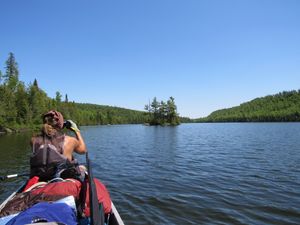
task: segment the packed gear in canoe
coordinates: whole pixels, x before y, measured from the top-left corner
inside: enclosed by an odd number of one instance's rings
[[[0,205],[0,225],[5,224],[13,225],[41,223],[64,224],[119,225],[124,224],[112,202],[109,193],[104,185],[98,180],[93,178],[92,169],[84,141],[76,124],[70,120],[65,123],[62,114],[54,110],[52,110],[43,116],[43,126],[41,134],[31,139],[32,153],[30,160],[30,176],[27,182],[23,185]],[[78,165],[73,156],[73,152],[81,154],[86,153],[86,160],[87,168]],[[67,136],[60,131],[64,126],[73,131],[76,137]],[[11,176],[3,176],[0,180],[9,179]]]
[[[88,179],[85,179],[85,184],[75,179],[58,180],[58,179],[48,182],[37,182],[36,178],[29,180],[16,192],[0,205],[0,225],[5,224],[13,225],[20,224],[28,224],[36,222],[55,222],[60,224],[72,224],[73,219],[76,218],[75,224],[92,224],[90,220],[91,212],[90,203],[89,186]],[[112,202],[109,193],[104,184],[97,179],[93,179],[97,190],[97,198],[98,202],[103,204],[104,216],[105,224],[117,225],[124,224]],[[35,179],[35,183],[31,181]],[[26,184],[32,184],[29,186]],[[68,214],[66,217],[66,211]],[[61,214],[60,212],[65,212]]]

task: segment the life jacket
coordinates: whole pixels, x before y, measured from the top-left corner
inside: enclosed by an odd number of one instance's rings
[[[66,178],[74,178],[78,179],[80,175],[80,171],[78,167],[78,164],[76,160],[69,161],[67,157],[63,155],[63,148],[65,136],[66,135],[62,134],[50,138],[46,136],[38,136],[33,139],[32,150],[32,154],[30,158],[30,177],[38,176],[40,181],[47,181],[57,177]]]

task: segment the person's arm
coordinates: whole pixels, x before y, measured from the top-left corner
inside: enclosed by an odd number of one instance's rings
[[[74,149],[75,152],[81,154],[87,153],[86,152],[86,146],[79,129],[78,128],[76,124],[72,120],[68,120],[67,122],[67,126],[66,127],[71,130],[75,132],[76,138],[73,139]]]
[[[74,149],[75,152],[81,154],[82,154],[86,153],[87,149],[86,151],[86,146],[81,134],[79,130],[78,131],[74,131],[75,134],[77,139],[77,144],[75,148]]]

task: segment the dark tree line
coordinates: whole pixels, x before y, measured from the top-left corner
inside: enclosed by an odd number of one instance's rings
[[[167,102],[161,101],[159,102],[155,96],[153,100],[153,101],[147,105],[145,105],[145,110],[148,111],[148,117],[147,122],[151,125],[179,125],[180,123],[180,119],[177,112],[177,107],[174,100],[176,100],[172,97],[171,96]]]
[[[0,70],[0,132],[8,128],[17,130],[25,128],[37,128],[41,123],[41,116],[50,109],[55,109],[63,113],[65,119],[72,119],[80,125],[94,125],[117,124],[141,124],[147,122],[153,124],[167,124],[178,125],[180,119],[184,122],[189,122],[190,118],[178,118],[177,108],[172,97],[166,102],[157,102],[156,97],[154,102],[149,106],[148,113],[140,111],[101,105],[76,103],[73,101],[69,101],[69,96],[66,94],[64,95],[57,91],[55,97],[51,98],[47,96],[46,92],[39,87],[37,79],[28,85],[25,85],[19,78],[19,71],[18,64],[13,53],[9,53],[8,58],[5,63],[5,70],[2,74]]]
[[[300,121],[300,90],[296,91],[294,90],[292,91],[284,91],[277,94],[255,99],[249,102],[244,103],[239,106],[226,109],[218,110],[212,113],[208,117],[195,120],[198,122],[293,122]]]
[[[30,84],[26,86],[23,82],[19,80],[19,74],[18,63],[17,63],[13,53],[9,53],[8,58],[5,63],[5,72],[0,72],[0,131],[4,128],[10,128],[15,129],[37,127],[41,122],[41,115],[51,109],[55,109],[62,112],[65,118],[70,118],[78,123],[82,125],[111,124],[127,124],[144,123],[147,117],[143,112],[116,107],[87,104],[81,104],[73,102],[70,102],[67,93],[64,97],[61,93],[57,91],[55,98],[51,98],[40,88],[36,79]]]

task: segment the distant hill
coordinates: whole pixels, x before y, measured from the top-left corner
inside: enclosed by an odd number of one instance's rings
[[[200,118],[195,120],[195,122],[293,122],[300,121],[300,90],[296,91],[295,90],[291,91],[284,91],[274,95],[270,95],[263,97],[254,99],[254,100],[244,103],[239,106],[234,107],[215,111],[208,116],[204,118]]]
[[[0,134],[13,131],[21,131],[21,130],[39,127],[42,121],[42,115],[51,109],[55,109],[61,112],[66,119],[71,119],[80,125],[95,125],[118,124],[142,124],[148,121],[149,113],[141,111],[109,106],[92,104],[78,103],[70,101],[67,94],[65,94],[64,99],[61,93],[57,91],[55,98],[50,98],[44,90],[40,88],[36,79],[31,84],[27,85],[19,79],[19,74],[18,63],[17,63],[13,53],[9,53],[9,56],[5,63],[6,70],[3,74],[0,70]],[[189,122],[189,118],[180,117],[181,122]]]

